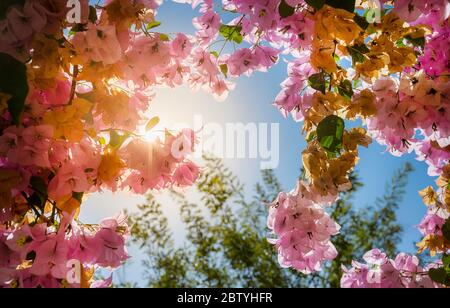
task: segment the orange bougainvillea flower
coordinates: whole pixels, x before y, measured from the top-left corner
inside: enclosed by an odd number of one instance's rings
[[[116,152],[112,151],[103,155],[101,161],[100,165],[98,169],[98,179],[102,182],[109,182],[115,180],[119,176],[122,169],[126,167],[126,165],[122,159],[118,156]]]

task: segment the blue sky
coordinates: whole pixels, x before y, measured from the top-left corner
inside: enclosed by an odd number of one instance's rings
[[[160,116],[162,120],[191,123],[194,115],[201,114],[205,122],[209,121],[219,123],[233,122],[280,123],[280,166],[275,170],[285,190],[290,190],[295,186],[301,164],[301,153],[305,146],[301,130],[301,124],[295,122],[291,119],[284,119],[277,109],[270,105],[280,89],[279,83],[286,78],[286,65],[282,60],[269,73],[257,73],[249,78],[245,77],[237,79],[237,86],[225,102],[217,102],[211,95],[201,92],[193,93],[185,86],[175,89],[159,89],[155,91],[156,96],[151,106],[151,112]],[[414,252],[414,242],[420,239],[420,234],[415,228],[427,210],[418,195],[418,191],[433,183],[434,179],[427,176],[427,167],[424,163],[416,161],[414,155],[398,158],[384,152],[384,148],[373,142],[369,149],[361,149],[360,155],[361,159],[357,169],[366,186],[357,194],[354,204],[359,207],[370,205],[384,192],[386,183],[392,176],[394,171],[407,162],[411,163],[415,170],[410,176],[405,198],[398,213],[398,218],[404,229],[403,240],[400,249],[407,252]],[[107,193],[101,195],[94,195],[83,205],[81,220],[91,223],[97,222],[103,217],[114,214],[124,208],[131,210],[139,203],[144,201],[143,197],[126,194],[115,195]],[[192,19],[196,14],[189,5],[174,4],[169,0],[159,10],[157,19],[164,24],[157,30],[168,33],[183,32],[193,33]],[[259,160],[229,160],[225,161],[245,184],[250,198],[254,184],[260,180]],[[141,281],[140,260],[142,256],[138,250],[132,247],[130,251],[135,260],[127,270],[127,280]],[[170,209],[171,204],[163,204]]]

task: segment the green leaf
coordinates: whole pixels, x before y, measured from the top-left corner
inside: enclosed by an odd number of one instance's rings
[[[420,47],[423,51],[426,42],[425,37],[413,38],[410,36],[406,36],[405,39],[414,46],[416,47]]]
[[[355,65],[357,63],[362,63],[366,61],[366,59],[365,54],[366,54],[370,51],[368,47],[366,45],[363,44],[359,45],[347,46],[347,49],[351,56],[353,61],[353,65]]]
[[[99,140],[100,144],[104,146],[105,144],[106,146],[106,139],[103,137],[101,137],[97,140]]]
[[[443,235],[449,242],[450,240],[450,218],[448,218],[442,229]]]
[[[338,87],[338,93],[350,101],[354,93],[352,85],[352,84],[349,80],[345,80],[339,84]]]
[[[147,25],[146,29],[149,30],[153,29],[157,27],[161,26],[162,23],[158,21],[153,21],[155,22],[152,22],[148,24]]]
[[[81,98],[88,101],[92,103],[95,103],[96,101],[96,96],[94,91],[89,92],[83,93],[76,92],[76,96],[79,98]]]
[[[444,265],[447,269],[447,273],[450,268],[450,255],[445,254],[442,259],[442,261]]]
[[[219,58],[219,56],[218,52],[214,51],[209,52],[214,56],[214,57]]]
[[[29,261],[33,261],[35,260],[37,255],[35,251],[30,251],[26,256],[25,260]]]
[[[220,67],[220,69],[222,73],[225,77],[227,77],[229,69],[228,70],[228,65],[226,64],[221,64]]]
[[[30,185],[34,191],[46,196],[47,194],[47,186],[44,180],[40,177],[33,176],[35,177],[31,177],[30,181]]]
[[[150,131],[159,124],[160,120],[160,118],[158,117],[153,117],[153,118],[149,120],[146,126],[146,132],[149,132]]]
[[[326,1],[324,0],[306,0],[305,2],[309,5],[317,10],[319,10],[324,6]]]
[[[73,192],[72,197],[77,200],[81,205],[82,201],[82,200],[84,196],[84,193],[82,192]]]
[[[326,0],[325,3],[330,6],[335,8],[342,9],[343,9],[352,13],[355,11],[356,0]]]
[[[279,13],[281,17],[282,18],[286,18],[292,16],[295,12],[295,8],[287,4],[285,0],[281,0],[279,7]]]
[[[2,20],[6,18],[6,15],[10,6],[12,5],[23,6],[25,2],[25,0],[1,0],[0,3],[0,20]]]
[[[115,130],[111,130],[110,133],[110,141],[109,146],[113,149],[119,149],[128,138],[129,136],[129,134],[119,135]]]
[[[366,30],[369,26],[370,25],[366,18],[361,16],[357,14],[355,14],[354,19],[355,23],[359,26],[364,30]]]
[[[42,178],[34,176],[35,177],[31,177],[30,181],[30,185],[32,189],[34,192],[27,200],[31,205],[36,206],[40,209],[44,209],[46,203],[48,198],[48,190],[47,186],[45,182]]]
[[[376,20],[378,12],[376,8],[370,8],[364,12],[363,16],[368,23],[370,24],[376,22]]]
[[[326,85],[325,74],[323,73],[312,74],[308,79],[308,82],[309,84],[312,88],[325,94],[326,90]]]
[[[447,273],[444,268],[442,268],[434,269],[434,268],[429,270],[429,277],[435,282],[442,284],[448,284],[449,280],[448,274]]]
[[[25,64],[6,54],[0,52],[0,92],[8,94],[12,96],[8,103],[8,109],[13,119],[14,124],[19,125],[21,121],[21,117],[25,107],[25,100],[28,94],[29,88],[27,78],[27,69]]]
[[[161,41],[170,41],[170,39],[168,35],[166,34],[160,33],[159,36]]]
[[[97,12],[94,6],[89,6],[89,14],[88,19],[90,22],[95,24],[96,23],[98,19]]]
[[[69,36],[71,36],[78,32],[82,32],[87,31],[87,29],[86,25],[82,24],[75,24],[71,29],[69,32]]]
[[[396,46],[399,47],[406,47],[406,46],[403,39],[400,39],[396,41]]]
[[[317,130],[317,137],[319,142],[325,150],[332,154],[338,154],[342,148],[344,128],[345,128],[345,123],[343,119],[335,115],[331,115],[326,118],[319,123]]]
[[[309,5],[313,7],[317,10],[319,10],[326,4],[332,7],[346,10],[353,13],[355,9],[356,0],[306,0],[305,2]]]
[[[314,138],[315,140],[317,136],[317,132],[316,131],[312,131],[314,132],[309,133],[306,139],[306,140],[308,143],[314,140]]]
[[[224,37],[226,40],[233,41],[238,44],[242,43],[243,39],[243,38],[242,34],[241,36],[242,26],[236,26],[238,25],[233,26],[227,25],[222,25],[220,28],[220,35]]]

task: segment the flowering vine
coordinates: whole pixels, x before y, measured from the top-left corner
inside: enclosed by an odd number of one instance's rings
[[[445,0],[354,1],[276,0],[178,0],[174,2],[191,4],[200,14],[194,18],[195,35],[158,33],[157,10],[162,0],[108,0],[92,7],[87,0],[81,1],[81,20],[74,24],[65,20],[68,9],[64,0],[10,0],[1,5],[0,20],[0,202],[0,285],[9,287],[50,286],[107,286],[112,280],[93,282],[94,270],[98,268],[116,268],[128,258],[124,245],[128,230],[123,217],[107,219],[95,226],[83,225],[78,219],[81,204],[87,194],[99,191],[128,189],[141,195],[151,190],[191,185],[199,175],[199,168],[189,159],[197,141],[193,131],[165,132],[165,137],[150,143],[143,138],[141,128],[151,131],[158,122],[158,116],[148,117],[153,87],[187,84],[194,89],[203,89],[223,100],[234,87],[233,78],[269,69],[283,58],[288,61],[288,76],[273,104],[285,115],[302,122],[308,145],[302,154],[305,178],[292,193],[282,193],[271,207],[267,225],[277,237],[269,239],[278,248],[280,264],[308,274],[320,270],[323,263],[337,256],[331,237],[339,232],[339,226],[327,214],[326,208],[338,199],[340,193],[351,189],[349,175],[358,162],[358,147],[367,147],[375,140],[395,156],[414,153],[429,166],[429,176],[439,176],[436,189],[430,187],[420,193],[429,210],[419,227],[425,238],[418,246],[421,252],[429,249],[432,255],[440,254],[443,261],[421,268],[414,257],[401,254],[393,261],[376,249],[365,256],[366,265],[355,262],[352,269],[346,270],[342,282],[343,287],[424,287],[450,284],[449,242],[450,178],[449,24],[450,4]],[[65,266],[73,260],[80,262],[81,275],[75,284],[69,281],[72,268]],[[347,130],[345,121],[358,121],[359,127]]]

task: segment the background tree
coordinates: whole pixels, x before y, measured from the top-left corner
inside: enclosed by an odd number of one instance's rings
[[[144,249],[147,255],[144,265],[146,269],[145,275],[150,287],[339,287],[342,273],[341,264],[348,265],[355,259],[360,259],[365,252],[376,247],[384,250],[393,257],[396,253],[402,230],[396,219],[396,211],[401,203],[407,181],[407,175],[413,170],[409,163],[396,171],[383,196],[377,199],[374,206],[355,210],[352,203],[354,194],[363,186],[355,172],[350,176],[354,186],[350,191],[343,193],[340,199],[330,210],[333,217],[342,226],[341,233],[332,239],[340,255],[332,262],[328,263],[321,273],[308,276],[303,275],[293,270],[281,268],[277,260],[277,254],[273,246],[268,243],[266,221],[269,204],[277,197],[278,192],[283,190],[279,181],[272,170],[262,171],[262,183],[256,185],[254,199],[248,202],[244,195],[244,187],[221,160],[205,157],[206,169],[196,186],[198,197],[191,201],[181,192],[172,190],[170,194],[174,203],[178,208],[186,232],[182,245],[175,245],[174,233],[162,208],[153,195],[147,195],[147,203],[138,206],[138,212],[130,215],[133,241]]]

